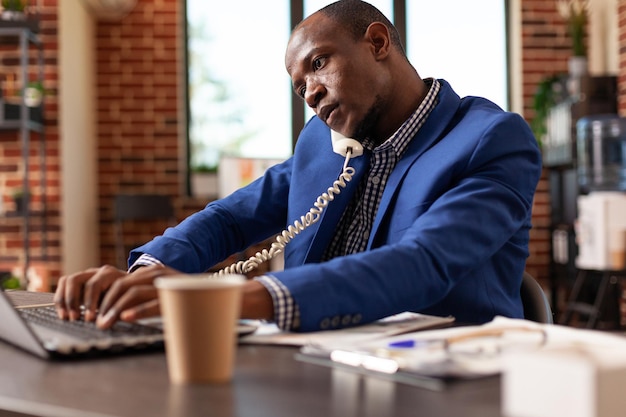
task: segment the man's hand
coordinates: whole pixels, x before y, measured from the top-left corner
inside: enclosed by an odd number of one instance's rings
[[[97,268],[92,268],[66,276],[62,276],[58,282],[57,289],[54,296],[54,301],[58,316],[63,319],[76,320],[80,318],[81,314],[81,307],[85,307],[84,316],[85,321],[93,321],[96,317],[96,312],[101,297],[108,289],[114,281],[126,275],[126,272],[108,265]]]
[[[157,290],[152,284],[157,277],[168,275],[179,274],[179,271],[167,267],[156,265],[152,265],[140,268],[130,274],[111,266],[103,266],[99,268],[93,268],[60,278],[54,300],[59,318],[74,320],[79,319],[81,306],[84,306],[84,320],[89,321],[95,320],[98,327],[104,329],[109,328],[119,319],[126,321],[133,321],[142,318],[160,315]]]
[[[84,321],[95,321],[98,327],[104,329],[110,328],[117,320],[130,321],[160,315],[158,292],[153,283],[156,278],[169,275],[181,274],[181,272],[171,268],[159,265],[153,265],[142,267],[129,273],[107,265],[99,268],[93,268],[60,278],[54,300],[59,317],[63,319],[77,320],[81,314],[81,304],[84,308]],[[273,302],[269,293],[261,283],[254,281],[249,281],[244,284],[242,297],[241,318],[273,320]]]

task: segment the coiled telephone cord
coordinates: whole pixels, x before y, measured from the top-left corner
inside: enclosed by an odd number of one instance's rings
[[[352,154],[351,150],[349,149],[346,156],[342,172],[325,193],[319,196],[311,209],[278,235],[272,244],[269,249],[264,249],[248,259],[237,262],[216,272],[213,276],[220,276],[230,274],[245,274],[257,268],[261,264],[271,259],[282,252],[285,246],[302,231],[319,220],[323,211],[328,205],[342,190],[352,178],[355,172],[355,168],[347,166]]]

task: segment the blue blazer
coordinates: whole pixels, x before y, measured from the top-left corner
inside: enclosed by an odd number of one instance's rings
[[[459,98],[446,81],[442,82],[437,104],[390,175],[364,252],[320,262],[324,251],[334,235],[339,219],[368,168],[369,152],[350,161],[356,172],[354,178],[327,207],[320,220],[294,238],[285,249],[285,270],[272,274],[287,287],[300,309],[300,331],[310,331],[369,322],[403,311],[455,316],[458,321],[477,323],[489,321],[496,315],[519,318],[524,316],[520,296],[521,279],[527,258],[533,197],[541,172],[541,156],[536,141],[525,120],[517,114],[505,112],[488,100],[475,97]],[[329,128],[314,116],[300,133],[293,157],[269,169],[263,177],[225,198],[211,203],[152,241],[132,251],[129,260],[130,265],[143,253],[149,253],[170,267],[189,273],[202,272],[231,255],[278,233],[310,210],[319,195],[326,191],[341,172],[344,158],[332,151]]]

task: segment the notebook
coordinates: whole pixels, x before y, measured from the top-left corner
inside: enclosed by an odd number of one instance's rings
[[[93,322],[78,321],[68,321],[59,319],[52,303],[33,304],[15,307],[6,292],[0,288],[0,339],[42,358],[47,359],[83,357],[163,349],[164,345],[163,330],[159,319],[136,323],[116,322],[112,328],[106,330],[98,329]],[[255,330],[251,325],[240,324],[237,329],[238,334],[245,334]]]

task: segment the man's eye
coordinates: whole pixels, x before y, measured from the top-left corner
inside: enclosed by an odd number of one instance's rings
[[[318,58],[316,58],[313,62],[313,68],[314,70],[318,70],[324,65],[325,61],[326,58],[322,57]]]
[[[298,93],[300,97],[304,98],[306,92],[306,88],[307,87],[303,86],[298,89]]]

